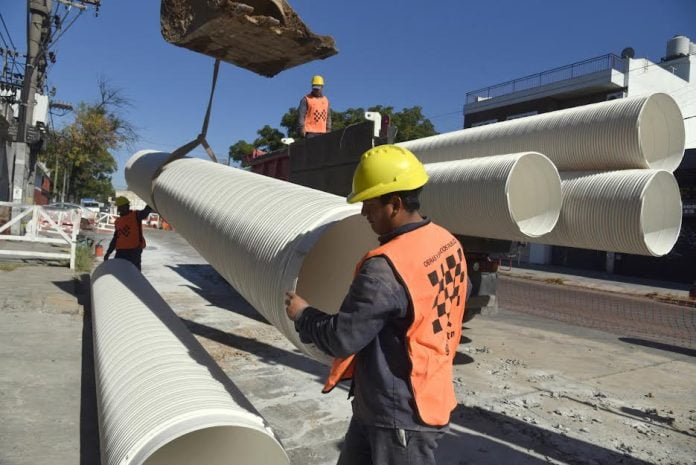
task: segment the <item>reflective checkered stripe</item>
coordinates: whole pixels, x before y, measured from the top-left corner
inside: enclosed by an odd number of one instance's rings
[[[329,101],[325,96],[319,97],[308,96],[306,96],[307,106],[307,112],[305,118],[305,131],[313,133],[325,133],[327,130],[327,122],[329,115]]]
[[[413,320],[406,334],[407,350],[412,363],[411,386],[419,416],[424,423],[437,426],[447,424],[452,410],[456,405],[452,376],[452,364],[461,335],[468,281],[464,253],[458,241],[444,229],[431,223],[412,231],[401,235],[368,253],[358,265],[358,271],[364,261],[375,256],[383,256],[389,261],[395,272],[404,284],[413,307]],[[338,381],[352,377],[353,368],[352,357],[335,360],[324,390],[325,392],[333,388]]]

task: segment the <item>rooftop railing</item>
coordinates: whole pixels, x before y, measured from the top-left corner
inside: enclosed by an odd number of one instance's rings
[[[473,103],[521,91],[539,87],[549,84],[611,69],[621,72],[625,72],[625,61],[620,57],[612,53],[578,62],[539,73],[520,78],[485,88],[466,93],[466,103]]]

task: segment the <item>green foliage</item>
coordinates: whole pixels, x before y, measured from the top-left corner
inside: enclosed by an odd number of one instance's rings
[[[286,129],[286,134],[290,137],[296,139],[301,137],[298,126],[299,118],[299,113],[297,107],[292,107],[282,116],[280,125]]]
[[[423,115],[422,107],[416,106],[396,111],[390,106],[377,105],[370,108],[366,111],[376,111],[384,115],[390,116],[392,124],[398,128],[395,142],[400,142],[429,136],[437,134],[432,122]],[[347,109],[341,112],[331,109],[332,130],[342,129],[351,125],[365,121],[364,117],[365,109],[358,107]],[[281,126],[285,128],[289,137],[299,138],[298,123],[299,117],[297,108],[290,108],[283,116],[281,120]]]
[[[60,130],[52,133],[46,151],[40,154],[40,158],[54,171],[53,183],[60,190],[65,182],[66,188],[66,199],[78,200],[84,197],[90,197],[105,201],[114,191],[111,181],[111,175],[118,167],[111,152],[136,140],[135,130],[118,112],[131,104],[121,95],[120,91],[111,87],[106,81],[100,80],[99,85],[100,99],[95,103],[80,103],[77,108],[74,121]]]
[[[390,116],[391,124],[397,127],[398,131],[394,142],[402,142],[425,137],[437,134],[431,121],[424,116],[422,112],[422,107],[418,106],[403,109],[397,112],[390,106],[385,106],[378,105],[367,110],[372,111],[380,112],[381,114]]]
[[[26,264],[22,262],[0,262],[0,271],[12,271],[20,267],[25,266],[26,266]]]
[[[377,105],[369,108],[368,111],[377,111],[384,115],[390,116],[392,124],[399,128],[394,142],[400,142],[429,136],[437,134],[431,121],[424,116],[420,105],[395,111],[393,107]],[[234,160],[244,162],[244,157],[251,154],[255,147],[268,152],[284,147],[281,141],[283,134],[279,129],[266,125],[257,131],[259,137],[251,143],[244,140],[239,140],[229,148],[229,156]],[[339,112],[331,109],[332,125],[332,130],[338,130],[365,121],[364,117],[365,109],[358,107]],[[301,137],[298,128],[299,115],[296,107],[292,107],[282,116],[280,124],[286,131],[288,136],[297,139]]]
[[[75,266],[75,270],[82,272],[87,272],[91,271],[93,263],[94,258],[91,247],[86,244],[80,244],[76,247]]]
[[[254,149],[253,145],[243,140],[238,140],[236,143],[230,146],[228,154],[231,159],[239,162],[243,161],[244,157],[252,153]]]
[[[253,146],[266,152],[273,151],[283,147],[285,145],[280,140],[285,136],[281,131],[268,125],[266,125],[257,131],[259,137],[253,142]]]

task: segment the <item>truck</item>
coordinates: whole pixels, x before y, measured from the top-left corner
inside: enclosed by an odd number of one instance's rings
[[[374,146],[394,142],[398,129],[390,123],[390,119],[375,112],[366,112],[365,121],[315,137],[294,141],[288,140],[285,147],[262,155],[245,159],[244,163],[249,171],[341,196],[347,196],[351,191],[353,173],[362,153]],[[459,235],[455,234],[465,252],[472,289],[466,306],[465,321],[469,320],[478,314],[495,315],[499,308],[496,294],[498,279],[498,269],[502,262],[510,263],[518,251],[521,244],[517,242]]]

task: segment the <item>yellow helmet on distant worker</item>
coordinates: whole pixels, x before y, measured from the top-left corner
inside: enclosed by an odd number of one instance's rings
[[[352,186],[352,191],[347,198],[347,203],[355,203],[378,197],[388,193],[413,190],[424,186],[428,180],[428,176],[423,165],[412,152],[399,146],[391,145],[381,145],[368,150],[363,154],[354,174]]]
[[[314,75],[312,79],[312,86],[324,86],[324,80],[322,76],[320,75]]]
[[[115,199],[115,204],[117,207],[121,207],[127,205],[131,204],[130,203],[129,199],[124,196],[120,196]]]

